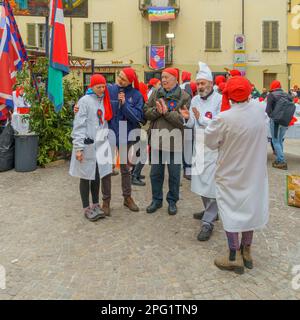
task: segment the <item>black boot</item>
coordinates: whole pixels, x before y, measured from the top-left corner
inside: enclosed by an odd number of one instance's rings
[[[131,180],[132,185],[140,186],[144,186],[147,184],[134,176],[132,176],[132,182]]]

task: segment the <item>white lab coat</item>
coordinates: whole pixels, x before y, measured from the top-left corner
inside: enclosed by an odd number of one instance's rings
[[[86,95],[78,101],[79,110],[75,117],[72,134],[73,142],[73,149],[69,173],[72,176],[88,180],[95,180],[96,166],[98,162],[98,166],[100,178],[112,173],[112,153],[108,137],[109,133],[108,124],[104,118],[105,112],[102,100],[98,98],[95,94],[90,95]],[[82,162],[76,161],[76,151],[83,150],[83,156],[84,158]],[[103,114],[102,118],[103,120],[103,124],[100,123],[97,113],[98,108],[102,110]],[[86,137],[94,140],[94,144],[83,144]]]
[[[205,127],[219,114],[223,97],[218,92],[213,92],[211,96],[206,100],[203,99],[198,95],[193,98],[191,102],[190,113],[190,118],[186,124],[186,127],[193,128],[195,136],[192,166],[192,171],[191,190],[195,193],[208,198],[216,199],[215,181],[214,177],[216,168],[216,162],[218,154],[218,150],[213,150],[203,145],[203,139]],[[191,107],[196,107],[200,113],[200,119],[196,120]],[[212,119],[205,117],[209,111],[212,115]]]
[[[205,144],[210,148],[218,151],[218,157],[215,177],[218,208],[222,219],[225,231],[232,232],[241,232],[250,231],[264,227],[268,221],[269,210],[268,205],[269,200],[268,189],[267,160],[267,139],[266,116],[265,112],[258,101],[250,100],[252,101],[239,104],[233,104],[230,110],[220,113],[218,117],[208,125],[205,131]]]

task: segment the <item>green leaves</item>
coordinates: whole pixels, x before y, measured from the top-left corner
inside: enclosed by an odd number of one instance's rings
[[[73,110],[73,106],[83,94],[82,85],[75,78],[70,75],[65,78],[63,82],[64,88],[64,106],[60,112],[56,114],[52,102],[48,99],[46,91],[46,84],[48,72],[48,59],[44,57],[40,57],[36,61],[33,66],[26,65],[18,74],[17,79],[17,83],[24,86],[26,101],[31,105],[30,118],[30,127],[31,131],[39,135],[39,145],[38,164],[42,166],[53,161],[65,156],[71,152],[72,148],[71,134],[74,115]],[[40,101],[32,80],[32,74],[34,74],[36,79],[42,82],[38,82]]]

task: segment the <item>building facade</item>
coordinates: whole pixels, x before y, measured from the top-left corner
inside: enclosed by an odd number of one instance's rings
[[[288,83],[289,88],[294,87],[292,86],[296,85],[300,86],[300,5],[299,1],[295,0],[289,0],[288,30]]]
[[[94,59],[95,71],[104,73],[109,81],[114,81],[118,71],[125,66],[131,66],[136,69],[140,80],[146,81],[153,76],[159,77],[161,70],[154,70],[149,67],[149,46],[154,45],[162,45],[166,47],[166,65],[189,71],[195,76],[199,60],[207,63],[215,74],[225,73],[227,69],[237,68],[244,70],[247,76],[256,86],[260,90],[264,87],[268,87],[271,81],[275,79],[280,80],[286,90],[288,85],[288,54],[287,50],[288,18],[288,0],[153,0],[88,0],[88,16],[84,18],[65,18],[69,51],[72,56],[90,59]],[[24,41],[28,46],[40,48],[45,47],[45,17],[16,16]],[[156,21],[150,21],[149,7],[169,7],[174,8],[174,15],[170,20]],[[87,84],[91,71],[89,60],[83,60],[80,68],[77,61],[71,72]],[[241,41],[243,46],[237,47]]]

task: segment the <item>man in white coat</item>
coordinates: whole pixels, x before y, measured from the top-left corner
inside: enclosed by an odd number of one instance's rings
[[[215,265],[222,270],[231,270],[241,275],[244,271],[244,267],[253,268],[253,263],[250,250],[253,236],[253,231],[264,227],[268,221],[268,187],[267,164],[267,132],[265,111],[257,101],[251,99],[251,93],[252,89],[249,81],[242,77],[234,77],[228,81],[226,89],[231,105],[231,109],[220,113],[218,117],[211,122],[205,131],[205,144],[211,149],[219,151],[215,176],[217,200],[219,211],[228,240],[229,252],[228,254],[215,260]],[[242,232],[241,244],[239,244],[239,232]]]
[[[205,210],[201,213],[199,218],[202,219],[202,227],[197,239],[200,241],[207,241],[211,236],[214,226],[214,222],[218,216],[218,208],[216,200],[215,180],[214,178],[216,166],[216,162],[218,154],[217,150],[212,150],[208,147],[204,147],[204,160],[203,157],[203,143],[196,137],[204,133],[204,131],[208,124],[217,116],[220,111],[222,100],[222,96],[213,89],[213,78],[210,68],[204,63],[199,61],[199,71],[196,77],[197,88],[199,94],[192,99],[189,111],[186,109],[181,112],[186,121],[185,127],[193,128],[196,135],[194,149],[193,157],[191,189],[193,192],[201,196]],[[200,165],[203,161],[203,166]]]

